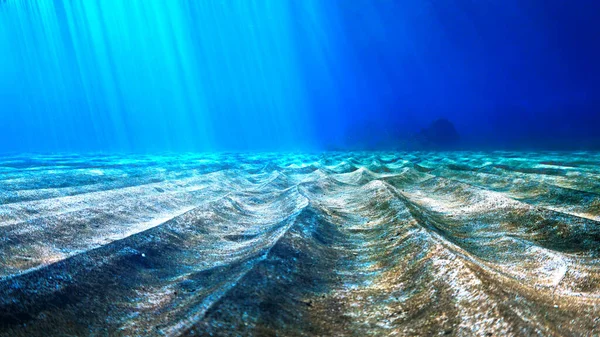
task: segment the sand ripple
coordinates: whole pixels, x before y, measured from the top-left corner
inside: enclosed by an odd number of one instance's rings
[[[600,336],[600,153],[451,152],[435,153],[222,154],[165,156],[47,156],[5,157],[0,160],[0,336],[160,336],[164,335],[337,336],[395,335],[400,336]]]

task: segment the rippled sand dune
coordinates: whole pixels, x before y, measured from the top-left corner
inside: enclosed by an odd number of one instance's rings
[[[6,336],[396,336],[599,336],[600,328],[600,153],[472,153],[468,152],[414,153],[360,153],[150,156],[47,156],[5,157],[0,160],[0,336]]]

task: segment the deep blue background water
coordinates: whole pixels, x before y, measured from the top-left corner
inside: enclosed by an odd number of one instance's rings
[[[0,0],[0,152],[131,151],[293,150],[352,149],[385,137],[384,146],[395,146],[396,139],[406,139],[440,116],[452,120],[461,134],[464,147],[507,148],[586,148],[600,145],[600,64],[600,5],[598,1],[518,0],[489,1],[369,0],[335,1],[313,0],[214,0],[184,1],[158,0],[48,1]]]

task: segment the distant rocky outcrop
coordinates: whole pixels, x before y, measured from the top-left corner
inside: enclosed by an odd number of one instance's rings
[[[386,150],[452,150],[457,148],[460,142],[460,136],[452,122],[445,118],[441,118],[434,121],[426,128],[415,134],[409,130],[409,127],[396,123],[387,123],[380,121],[365,121],[353,124],[345,130],[346,133],[342,141],[327,146],[328,150],[340,151],[355,150],[367,151]]]
[[[429,127],[421,130],[415,137],[415,143],[420,147],[427,149],[442,149],[453,148],[457,146],[460,140],[460,136],[452,122],[444,118],[440,118],[431,123]]]

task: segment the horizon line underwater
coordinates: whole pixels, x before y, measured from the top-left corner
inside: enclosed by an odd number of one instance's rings
[[[487,1],[454,0],[352,1],[304,0],[0,0],[0,337],[45,336],[600,336],[600,205],[600,43],[600,2],[521,0]]]

